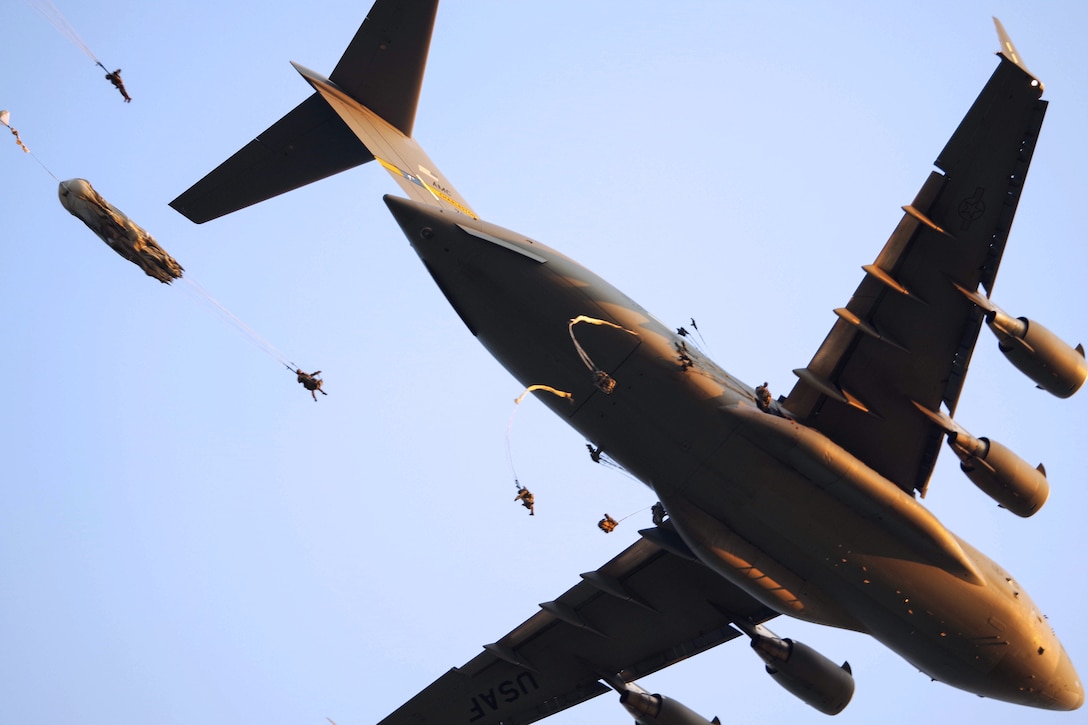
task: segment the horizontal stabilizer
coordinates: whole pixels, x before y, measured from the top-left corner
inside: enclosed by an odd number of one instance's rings
[[[309,98],[171,202],[170,206],[195,223],[203,223],[372,160],[373,156],[318,93],[314,93]]]
[[[314,94],[169,204],[193,222],[202,223],[372,160],[373,155],[333,108],[318,93]],[[377,0],[326,82],[331,84],[354,106],[362,106],[398,134],[410,140],[439,0]]]

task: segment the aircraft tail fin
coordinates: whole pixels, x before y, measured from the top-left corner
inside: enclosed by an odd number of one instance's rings
[[[1030,76],[1035,77],[1027,68],[1003,25],[997,17],[992,16],[999,39],[1001,50],[998,51],[998,55],[1004,57],[1019,67]]]
[[[412,198],[476,216],[411,137],[437,6],[439,0],[378,0],[328,78],[294,64],[316,92],[169,204],[195,223],[203,223],[377,158]]]
[[[477,216],[429,158],[416,141],[368,107],[357,101],[335,83],[297,64],[292,64],[318,92],[375,159],[390,173],[409,197],[416,201],[454,210],[474,218]]]

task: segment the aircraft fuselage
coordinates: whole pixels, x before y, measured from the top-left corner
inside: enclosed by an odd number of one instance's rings
[[[1072,710],[1084,700],[1080,681],[1062,646],[1029,597],[1001,567],[951,533],[917,501],[818,432],[780,414],[759,409],[753,388],[739,382],[606,281],[551,248],[500,227],[413,202],[386,196],[387,204],[440,288],[474,335],[524,386],[540,384],[572,394],[570,401],[543,391],[539,399],[656,493],[686,544],[702,562],[774,610],[809,621],[868,633],[932,677],[976,694],[1035,707]],[[597,384],[583,354],[617,383],[610,394]],[[569,325],[579,316],[608,323]]]

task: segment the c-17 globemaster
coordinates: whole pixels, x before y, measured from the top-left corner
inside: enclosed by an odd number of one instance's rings
[[[851,669],[765,627],[778,614],[869,634],[934,679],[985,697],[1057,711],[1079,709],[1085,697],[1078,675],[1055,633],[1011,574],[943,526],[917,499],[925,493],[942,441],[947,441],[970,480],[1015,515],[1030,516],[1044,504],[1050,491],[1043,467],[1033,467],[996,441],[968,433],[953,418],[978,334],[984,322],[997,336],[1004,356],[1040,387],[1064,399],[1077,391],[1088,375],[1083,348],[1069,346],[1036,322],[1004,313],[990,295],[1046,108],[1042,84],[1029,72],[999,22],[999,65],[935,162],[935,166],[850,299],[790,393],[772,402],[732,376],[610,284],[564,255],[536,240],[481,220],[411,136],[438,0],[378,0],[329,77],[295,65],[316,93],[171,203],[198,224],[373,159],[389,171],[409,198],[385,197],[387,205],[434,280],[474,336],[523,384],[567,392],[570,398],[540,392],[539,398],[602,452],[652,489],[669,515],[636,542],[460,667],[453,668],[382,721],[382,725],[531,723],[613,688],[640,725],[706,725],[709,721],[676,701],[644,691],[635,680],[723,642],[746,635],[776,681],[821,712],[835,715],[847,705],[855,689]]]

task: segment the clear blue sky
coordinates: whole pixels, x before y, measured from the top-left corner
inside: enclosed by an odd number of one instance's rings
[[[643,510],[606,537],[594,525],[603,512],[626,517],[655,501],[648,488],[590,462],[580,437],[532,400],[520,407],[509,441],[518,477],[537,494],[537,517],[516,506],[504,434],[519,386],[471,337],[430,280],[380,200],[397,186],[372,164],[202,226],[192,225],[166,204],[310,93],[288,60],[329,73],[366,14],[369,2],[55,2],[98,59],[122,72],[134,101],[126,106],[89,59],[23,0],[13,0],[0,21],[0,103],[36,157],[60,178],[84,177],[174,254],[192,278],[300,366],[323,369],[329,395],[314,404],[287,371],[180,285],[163,286],[114,254],[57,202],[55,181],[0,128],[2,356],[8,371],[0,425],[0,723],[226,723],[370,725],[452,667],[463,663],[633,541],[650,516]],[[714,359],[742,379],[785,394],[809,359],[932,166],[932,161],[996,65],[992,14],[1002,20],[1052,101],[994,295],[1010,313],[1036,318],[1071,342],[1088,341],[1084,209],[1088,118],[1087,5],[1071,2],[761,3],[758,9],[713,1],[631,2],[459,0],[441,6],[415,135],[481,216],[560,248],[603,275],[669,324],[696,319]],[[1088,392],[1064,402],[1041,392],[1005,362],[984,331],[956,417],[963,425],[1046,465],[1053,488],[1049,506],[1027,521],[1000,510],[966,480],[945,450],[926,501],[941,521],[1010,569],[1046,613],[1083,673],[1088,673],[1088,633],[1085,628]],[[1073,723],[1085,717],[1017,709],[937,685],[867,637],[777,619],[772,627],[853,665],[859,690],[837,723],[979,722]],[[724,722],[825,722],[767,678],[758,659],[739,641],[696,657],[642,682]],[[608,694],[548,721],[557,725],[630,721]]]

